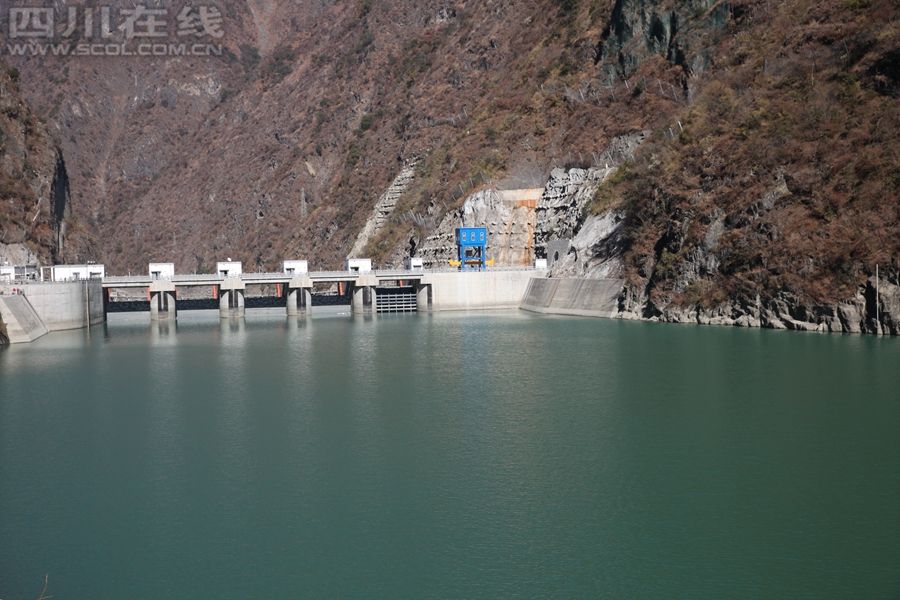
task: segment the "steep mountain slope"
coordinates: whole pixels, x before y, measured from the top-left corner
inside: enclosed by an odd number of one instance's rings
[[[672,115],[669,127],[659,131],[597,194],[594,211],[624,208],[628,238],[625,269],[630,284],[629,309],[640,315],[675,320],[695,320],[699,311],[733,317],[767,310],[785,322],[833,324],[839,329],[873,328],[876,311],[875,269],[880,266],[882,293],[897,284],[900,252],[900,154],[896,144],[900,130],[900,102],[898,98],[898,2],[811,3],[794,0],[775,7],[764,3],[736,3],[730,8],[737,17],[713,53],[713,65],[692,87],[692,101]],[[834,306],[848,300],[849,317]]]
[[[593,192],[592,212],[615,217],[617,269],[628,281],[627,310],[644,317],[677,318],[678,311],[777,301],[798,310],[865,295],[876,264],[897,282],[897,244],[898,4],[895,0],[788,0],[776,6],[766,1],[658,0],[493,0],[475,3],[332,1],[289,3],[222,1],[222,56],[108,57],[14,56],[26,93],[50,114],[69,163],[76,213],[98,230],[112,271],[143,270],[148,260],[173,260],[180,270],[202,270],[226,255],[264,269],[284,258],[309,257],[313,267],[333,267],[351,251],[380,197],[385,199],[366,235],[363,252],[384,264],[423,247],[427,237],[447,229],[445,215],[462,215],[465,198],[485,187],[532,188],[543,186],[554,167],[617,171]],[[532,250],[540,254],[562,232],[537,221]],[[567,215],[566,236],[577,234],[588,212]],[[413,163],[415,175],[383,196],[402,170]],[[613,144],[615,138],[645,140],[638,146]]]
[[[586,162],[614,134],[654,119],[659,110],[650,102],[630,116],[608,112],[597,85],[570,90],[592,66],[603,25],[599,12],[567,2],[415,3],[330,2],[269,4],[268,26],[259,28],[248,3],[223,2],[225,53],[220,57],[13,57],[31,94],[51,115],[69,160],[76,210],[96,226],[104,241],[105,259],[114,270],[141,269],[147,260],[175,260],[181,269],[202,268],[225,254],[269,268],[282,257],[309,256],[314,264],[333,265],[346,255],[375,202],[406,163],[421,157],[416,177],[394,209],[423,215],[433,203],[443,212],[462,201],[455,189],[479,176],[541,178],[556,164]],[[384,226],[368,250],[378,257],[392,255],[396,244],[427,234],[412,221]]]
[[[76,257],[86,258],[92,242],[78,222],[70,219],[71,210],[67,173],[63,157],[44,120],[34,113],[19,91],[19,71],[0,62],[0,261],[16,264],[38,262],[49,264],[54,260]]]

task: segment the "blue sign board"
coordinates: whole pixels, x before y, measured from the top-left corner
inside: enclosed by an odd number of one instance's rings
[[[484,270],[487,264],[486,249],[488,238],[487,228],[479,227],[464,227],[456,229],[457,258],[460,263],[460,270]]]

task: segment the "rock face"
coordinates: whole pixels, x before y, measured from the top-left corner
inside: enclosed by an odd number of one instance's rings
[[[536,252],[539,257],[546,257],[548,242],[554,239],[569,239],[573,236],[584,220],[586,206],[592,199],[598,185],[613,169],[571,169],[567,171],[561,168],[556,168],[551,173],[543,194],[536,208],[536,219],[535,240]]]
[[[33,265],[40,263],[40,256],[23,244],[0,244],[0,264],[8,263],[12,265]]]
[[[772,188],[742,213],[729,216],[719,208],[699,219],[703,240],[677,262],[667,265],[665,257],[643,266],[643,280],[633,280],[623,286],[615,309],[608,313],[613,318],[827,332],[866,333],[900,335],[900,283],[896,274],[876,280],[873,276],[849,298],[838,302],[814,302],[787,291],[780,291],[772,297],[727,295],[715,289],[712,280],[720,271],[723,254],[719,247],[721,238],[729,232],[758,222],[791,194],[783,171],[774,174]],[[555,169],[539,204],[536,231],[537,247],[544,238],[555,253],[551,258],[551,278],[616,279],[623,276],[630,242],[627,232],[627,216],[624,210],[616,209],[579,219],[597,184],[609,173],[596,174],[578,169]],[[662,269],[676,269],[675,294],[651,300],[655,276]],[[664,234],[664,240],[680,234],[690,224],[686,222]],[[578,293],[587,294],[590,288],[585,288]]]
[[[437,268],[449,266],[448,261],[457,257],[454,237],[455,228],[463,226],[488,228],[488,258],[494,260],[494,264],[506,266],[530,266],[535,256],[535,207],[537,203],[531,190],[502,190],[487,188],[478,191],[468,197],[462,207],[450,212],[427,238],[417,253],[427,268]]]
[[[786,291],[766,300],[760,296],[729,298],[723,296],[715,306],[700,300],[683,305],[672,302],[664,304],[650,301],[650,288],[648,284],[632,283],[623,287],[616,308],[609,313],[612,318],[749,327],[759,327],[805,331],[859,333],[900,335],[900,283],[894,278],[876,280],[873,276],[848,300],[831,303],[806,301]],[[615,279],[622,275],[624,255],[628,248],[624,213],[620,210],[611,210],[602,214],[589,216],[568,245],[568,252],[555,261],[550,271],[550,278]],[[702,287],[706,275],[718,266],[714,253],[698,252],[694,259],[685,263],[684,276],[690,285]],[[723,228],[720,220],[713,220],[707,234],[708,250],[712,249]]]
[[[887,335],[899,335],[898,318],[900,311],[900,288],[896,283],[880,282],[876,312],[875,283],[873,278],[850,299],[844,302],[828,303],[804,302],[787,292],[766,300],[759,298],[728,300],[715,307],[704,307],[700,305],[656,307],[647,302],[647,296],[634,288],[627,288],[620,299],[620,311],[615,316],[619,318],[670,322],[736,326],[823,332],[864,333]]]
[[[599,184],[614,172],[617,166],[630,158],[635,150],[649,135],[651,131],[641,131],[615,137],[600,156],[600,161],[604,163],[602,167],[583,169],[575,168],[567,170],[559,168],[553,170],[536,209],[535,249],[537,257],[547,257],[547,244],[554,240],[571,239],[582,226],[585,220],[587,207],[591,202]]]
[[[613,276],[621,271],[621,253],[617,250],[602,260],[592,259],[589,267],[586,262],[591,255],[586,251],[589,247],[602,254],[597,236],[603,237],[621,233],[620,223],[623,217],[620,211],[603,219],[591,218],[586,222],[588,208],[600,183],[615,171],[617,166],[628,159],[650,132],[640,131],[614,137],[599,158],[603,167],[552,169],[545,187],[522,190],[481,190],[468,197],[462,207],[447,214],[437,229],[429,236],[416,254],[424,259],[426,267],[446,266],[448,260],[455,258],[454,230],[462,225],[487,227],[489,234],[488,253],[497,265],[530,266],[535,258],[548,258],[548,245],[558,240],[570,240],[581,230],[586,231],[578,240],[581,261],[573,271],[574,257],[566,257],[566,264],[559,267],[571,275],[584,276],[588,271],[598,278]],[[615,257],[617,261],[601,267],[600,263]]]
[[[731,7],[726,3],[718,3],[713,0],[694,0],[672,4],[661,3],[653,0],[616,0],[610,20],[602,36],[598,50],[608,76],[614,79],[620,73],[631,75],[643,60],[653,55],[663,56],[670,64],[680,66],[689,72],[701,72],[708,67],[711,57],[708,50],[703,49],[698,42],[703,32],[722,28],[727,22]]]
[[[673,303],[660,304],[650,301],[650,285],[632,283],[623,287],[616,308],[608,316],[626,319],[812,331],[900,335],[900,284],[895,277],[877,281],[873,276],[847,300],[833,303],[811,302],[785,291],[772,298],[728,298],[724,296],[715,306],[698,301],[684,305]],[[624,254],[629,246],[625,231],[625,216],[622,210],[611,210],[602,214],[589,216],[570,243],[568,252],[554,263],[550,274],[552,278],[614,279],[622,275]],[[722,215],[716,215],[710,223],[704,245],[683,267],[684,287],[695,286],[702,287],[706,276],[718,267],[714,252],[715,243],[724,230]]]
[[[65,242],[71,209],[67,171],[62,155],[46,124],[33,113],[31,108],[19,92],[19,72],[0,62],[0,202],[0,259],[15,264],[40,262],[45,264],[67,255]]]
[[[621,276],[623,267],[622,256],[625,249],[624,228],[624,212],[620,210],[611,210],[599,215],[592,215],[588,217],[575,237],[571,240],[567,253],[555,259],[551,269],[551,277],[578,277],[594,279],[609,278],[617,278]]]
[[[360,258],[368,242],[378,234],[387,222],[390,217],[399,198],[415,177],[415,171],[418,161],[413,160],[403,168],[387,189],[381,196],[373,209],[372,213],[356,240],[349,253],[348,258]]]

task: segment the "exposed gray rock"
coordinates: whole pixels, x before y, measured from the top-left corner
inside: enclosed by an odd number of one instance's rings
[[[588,206],[593,199],[598,185],[615,170],[620,163],[630,158],[635,150],[651,132],[639,131],[614,138],[600,157],[603,167],[584,169],[553,169],[544,188],[502,191],[491,189],[480,190],[468,197],[461,208],[449,212],[416,252],[429,268],[448,266],[448,261],[455,258],[454,230],[465,221],[466,225],[487,227],[489,235],[488,254],[498,265],[529,266],[534,259],[546,257],[548,244],[552,241],[576,238],[579,231],[586,230],[578,240],[580,245],[575,257],[570,257],[571,248],[565,254],[566,266],[559,272],[568,276],[613,277],[621,271],[621,263],[610,260],[614,256],[621,256],[617,246],[607,246],[615,231],[621,233],[617,226],[624,216],[619,212],[590,220],[591,227],[584,227]]]
[[[592,200],[600,183],[614,172],[618,165],[630,158],[637,147],[652,133],[646,130],[615,137],[600,157],[604,166],[587,169],[565,169],[557,168],[552,171],[536,208],[535,253],[536,257],[547,257],[547,244],[552,240],[561,239],[571,239],[581,229],[586,217],[586,209]]]
[[[895,335],[900,335],[900,286],[894,284],[884,280],[880,280],[878,288],[878,306],[880,333]],[[874,282],[870,278],[869,285],[874,287]]]
[[[573,237],[585,218],[585,208],[592,200],[598,184],[613,171],[612,167],[600,169],[591,168],[587,170],[574,168],[567,171],[561,168],[553,169],[536,208],[535,250],[537,257],[546,257],[547,243],[552,239],[568,239]]]
[[[548,242],[547,247],[547,254],[548,266],[552,267],[559,260],[564,259],[572,247],[572,241],[569,239],[556,239]]]
[[[448,261],[457,257],[454,235],[455,229],[463,225],[473,227],[486,227],[488,231],[488,258],[498,265],[529,266],[534,258],[534,245],[535,211],[525,203],[505,199],[504,195],[512,196],[511,191],[503,192],[488,188],[476,192],[468,197],[462,207],[448,213],[437,228],[431,233],[417,252],[427,268],[449,267]]]
[[[652,132],[651,130],[643,130],[615,137],[601,156],[599,160],[604,161],[604,168],[618,165],[633,158],[634,152]]]
[[[717,3],[713,0],[696,0],[669,5],[649,0],[616,0],[607,29],[604,33],[598,51],[605,66],[603,70],[612,81],[619,77],[622,71],[629,77],[641,62],[650,55],[659,55],[665,58],[673,65],[679,65],[688,70],[704,70],[711,60],[708,51],[703,49],[695,33],[684,29],[686,25],[693,23],[711,29],[725,27],[730,11],[728,3]],[[708,11],[702,19],[696,15],[697,10]]]
[[[446,23],[456,18],[457,13],[455,9],[450,7],[441,7],[438,12],[434,20],[436,24],[441,24]]]
[[[611,210],[599,215],[593,215],[587,218],[577,235],[572,240],[567,254],[554,263],[551,269],[551,277],[580,277],[593,279],[618,278],[621,274],[623,265],[622,256],[624,249],[623,229],[624,223],[624,213],[619,210]]]
[[[731,299],[714,308],[705,308],[694,304],[685,307],[670,305],[658,310],[648,301],[642,289],[626,288],[620,299],[620,309],[614,318],[654,320],[678,323],[689,323],[782,329],[813,332],[874,333],[898,336],[897,317],[900,312],[900,285],[882,281],[879,287],[878,302],[879,310],[877,323],[874,312],[874,278],[861,288],[851,300],[832,304],[805,303],[793,295],[785,292],[767,301],[761,301],[759,297],[752,301]]]
[[[23,244],[6,244],[0,243],[0,264],[10,263],[10,265],[34,265],[39,264],[39,257],[35,254]]]
[[[717,208],[713,213],[714,220],[709,227],[702,243],[702,249],[706,252],[713,250],[717,247],[719,238],[725,232],[724,219],[724,212]]]
[[[874,276],[849,299],[834,303],[809,302],[785,290],[769,299],[732,297],[713,307],[694,304],[679,306],[668,300],[651,302],[649,298],[650,284],[656,262],[651,256],[642,268],[643,282],[633,282],[623,288],[614,318],[780,329],[801,331],[900,334],[900,282],[897,274],[881,278],[877,286]],[[620,211],[609,211],[603,214],[591,216],[573,226],[577,232],[565,246],[569,250],[552,265],[551,278],[574,277],[588,279],[622,277],[622,258],[625,249],[624,214]],[[693,283],[709,282],[718,272],[720,259],[717,253],[720,238],[732,227],[739,227],[758,220],[767,212],[776,208],[779,199],[790,193],[781,171],[774,175],[774,187],[745,213],[728,216],[718,207],[702,219],[706,227],[701,242],[690,251],[679,264],[674,289],[679,293]],[[567,211],[577,204],[576,196],[590,180],[581,173],[569,174],[557,172],[545,192],[545,198],[553,198],[546,211],[553,215],[542,222],[570,223]],[[666,234],[675,239],[692,224],[693,215],[687,215]],[[578,190],[567,189],[570,184]]]

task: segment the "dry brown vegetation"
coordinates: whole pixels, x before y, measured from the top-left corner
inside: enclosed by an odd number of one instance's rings
[[[455,4],[359,1],[277,4],[263,50],[251,16],[240,0],[224,1],[229,51],[219,60],[135,62],[17,59],[24,88],[58,126],[71,178],[77,231],[85,239],[96,229],[111,272],[142,271],[149,260],[174,261],[181,271],[202,270],[227,254],[257,268],[273,269],[282,258],[309,257],[313,268],[335,267],[346,254],[377,199],[407,161],[419,158],[418,175],[395,209],[437,221],[481,184],[545,177],[551,166],[603,164],[602,152],[613,136],[649,128],[655,134],[597,196],[594,211],[620,204],[627,207],[631,246],[627,255],[628,277],[661,298],[715,304],[730,295],[789,289],[816,299],[850,294],[877,264],[897,266],[898,110],[898,5],[896,0],[851,0],[709,3],[667,0],[517,0]],[[429,228],[397,217],[366,248],[380,262],[421,242]],[[714,221],[722,219],[726,230],[711,250],[721,265],[701,281],[685,281],[684,269]],[[679,27],[668,33],[651,26],[646,37],[618,40],[624,17],[648,14],[673,15]],[[212,99],[182,92],[206,78],[220,86]],[[169,79],[151,84],[162,70]]]
[[[618,174],[615,183],[600,190],[598,201],[626,206],[630,228],[629,275],[633,282],[648,283],[658,304],[669,300],[713,306],[729,296],[764,297],[785,290],[814,302],[847,298],[875,271],[876,263],[895,277],[900,267],[900,148],[897,143],[900,132],[898,4],[889,0],[829,2],[788,1],[780,5],[740,2],[733,10],[743,16],[732,23],[717,52],[715,67],[697,79],[684,79],[694,92],[693,102],[671,115],[670,123],[637,153],[636,162]],[[719,272],[684,289],[684,265],[702,245],[711,222],[724,218],[725,231],[711,250],[721,262]]]
[[[83,227],[97,229],[111,272],[140,271],[148,260],[175,261],[179,270],[193,270],[201,260],[207,266],[226,254],[259,268],[276,268],[280,258],[308,257],[316,267],[335,267],[346,254],[378,197],[408,159],[420,157],[422,173],[402,199],[397,209],[438,218],[460,201],[459,188],[469,189],[477,176],[501,180],[524,172],[547,173],[552,165],[589,164],[613,136],[659,121],[666,98],[651,97],[627,111],[611,109],[596,80],[594,57],[612,3],[541,0],[446,4],[441,3],[349,1],[277,4],[262,51],[252,17],[239,0],[227,1],[227,53],[221,59],[132,61],[14,58],[29,96],[58,126],[72,182],[73,208]],[[384,258],[428,232],[410,222],[393,223],[370,250]],[[207,79],[221,86],[212,99],[205,101]],[[305,214],[298,200],[303,191],[308,199]]]
[[[35,114],[19,92],[19,71],[0,62],[0,243],[23,244],[43,260],[49,262],[55,250],[54,217],[49,196],[54,178],[58,148],[45,122]]]

